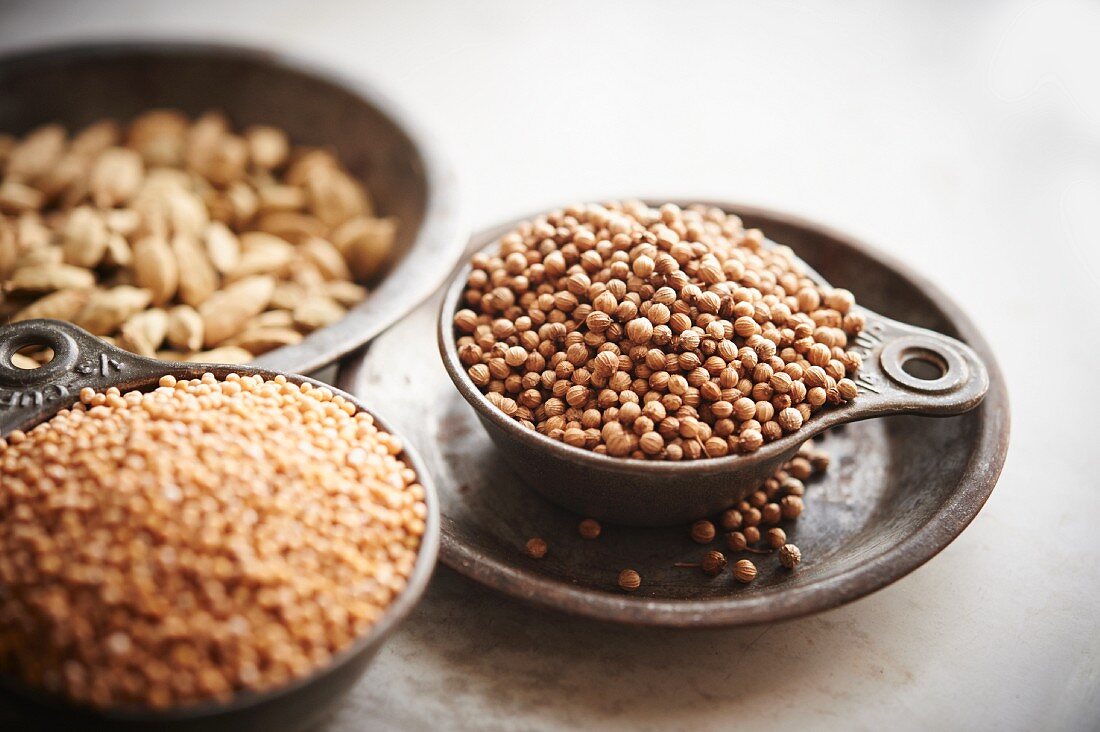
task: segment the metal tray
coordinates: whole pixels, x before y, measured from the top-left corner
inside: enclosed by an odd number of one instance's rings
[[[893,260],[838,232],[785,214],[724,202],[707,202],[743,216],[747,225],[760,227],[773,240],[788,245],[830,282],[853,290],[859,302],[884,315],[960,338],[975,349],[989,368],[990,388],[983,404],[971,412],[951,418],[893,417],[852,424],[831,431],[819,441],[834,459],[827,473],[807,486],[805,514],[787,532],[803,551],[803,562],[793,574],[781,569],[774,557],[753,557],[762,572],[752,585],[738,585],[727,572],[712,581],[699,571],[673,568],[675,562],[697,561],[705,549],[690,540],[687,527],[637,528],[606,526],[598,540],[584,541],[577,532],[578,517],[542,499],[505,466],[476,417],[445,374],[434,340],[439,294],[341,369],[340,387],[365,398],[416,446],[434,477],[441,496],[442,563],[484,584],[537,605],[606,620],[645,625],[716,626],[751,624],[801,616],[843,604],[888,585],[927,561],[955,538],[977,514],[994,487],[1006,455],[1010,414],[1004,382],[990,349],[971,322],[935,286]],[[642,587],[631,595],[618,590],[615,579],[622,568],[635,568],[643,577]],[[533,560],[522,553],[527,538],[543,537],[551,547],[545,559]],[[475,235],[470,250],[481,247],[511,227],[511,223]]]
[[[0,132],[19,134],[47,121],[60,121],[72,130],[106,117],[124,121],[151,107],[176,107],[194,115],[211,108],[223,110],[237,127],[261,122],[281,127],[295,143],[332,147],[353,175],[366,183],[379,212],[399,218],[397,255],[386,274],[370,285],[370,295],[339,322],[310,334],[299,344],[271,351],[252,362],[253,367],[308,374],[333,362],[373,338],[429,296],[444,279],[460,255],[468,231],[462,227],[455,176],[428,140],[393,104],[367,85],[283,54],[241,46],[171,41],[93,43],[31,50],[0,57]]]

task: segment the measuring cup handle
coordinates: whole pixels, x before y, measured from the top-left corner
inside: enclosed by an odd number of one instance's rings
[[[863,364],[854,379],[861,392],[852,405],[859,419],[889,414],[910,413],[940,416],[954,415],[970,410],[980,403],[989,387],[988,371],[974,350],[958,340],[933,331],[901,323],[863,309],[867,325],[848,346],[862,356]],[[911,366],[912,362],[923,362],[924,374]]]
[[[139,357],[117,348],[71,324],[57,320],[35,319],[0,327],[0,438],[17,429],[26,429],[62,409],[76,402],[80,391],[87,386],[101,391],[114,385],[124,390],[129,383],[136,383],[165,368],[155,360]],[[12,355],[29,346],[52,348],[54,356],[50,362],[35,369],[21,369],[12,365]]]

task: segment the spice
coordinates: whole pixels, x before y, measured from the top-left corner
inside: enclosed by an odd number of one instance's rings
[[[787,495],[780,502],[781,509],[783,518],[792,520],[798,518],[804,509],[804,504],[802,498],[796,495]]]
[[[641,584],[641,578],[638,572],[632,569],[623,569],[618,576],[618,586],[625,591],[630,592],[637,590]]]
[[[578,529],[581,537],[589,540],[598,538],[601,532],[601,526],[595,519],[585,519],[580,522]]]
[[[548,548],[547,542],[541,538],[530,538],[526,543],[524,551],[530,557],[534,559],[542,559],[547,554]]]
[[[815,412],[858,396],[850,376],[860,358],[846,347],[863,326],[849,292],[818,286],[786,247],[769,245],[757,229],[744,230],[740,219],[713,208],[666,205],[657,209],[632,201],[604,205],[577,205],[524,222],[501,238],[496,252],[474,254],[461,309],[453,315],[456,343],[473,382],[499,408],[511,399],[523,407],[505,412],[527,426],[571,446],[619,457],[675,460],[714,457],[755,451],[767,442],[798,431]]]
[[[727,544],[729,549],[734,552],[743,551],[747,548],[748,544],[747,538],[743,532],[735,531],[727,535]]]
[[[735,509],[728,509],[721,514],[719,521],[719,526],[725,531],[736,531],[742,524],[742,516],[740,512]]]
[[[375,216],[369,194],[328,150],[292,147],[282,130],[258,125],[236,134],[221,113],[207,112],[194,121],[175,110],[153,110],[140,115],[124,128],[112,121],[99,121],[70,137],[60,125],[50,123],[29,133],[0,156],[0,322],[47,317],[70,321],[126,349],[171,360],[244,361],[274,348],[299,342],[309,333],[336,321],[367,295],[362,285],[378,274],[394,247],[396,221]]]
[[[707,544],[714,540],[716,534],[716,530],[714,524],[707,520],[700,520],[691,525],[691,537],[694,542],[701,544]]]
[[[780,549],[778,553],[779,560],[783,568],[792,569],[800,563],[801,559],[801,553],[798,547],[793,544],[785,544]]]
[[[702,570],[709,575],[716,576],[721,573],[727,564],[727,559],[721,552],[715,551],[709,551],[704,556],[701,565]]]
[[[368,632],[404,588],[415,564],[427,514],[424,489],[402,457],[401,441],[379,429],[371,416],[328,390],[284,379],[209,375],[183,382],[166,376],[151,393],[82,390],[79,403],[26,433],[14,431],[0,447],[0,671],[32,687],[100,708],[122,705],[168,707],[278,687],[309,674]]]
[[[783,529],[776,527],[768,530],[765,536],[765,539],[768,546],[773,549],[778,549],[786,544],[786,534]]]
[[[757,577],[757,567],[749,560],[743,559],[737,561],[734,565],[733,573],[736,580],[742,583],[750,583]]]

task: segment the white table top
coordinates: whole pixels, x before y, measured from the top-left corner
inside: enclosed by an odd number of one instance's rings
[[[1100,283],[1100,44],[1100,6],[1087,2],[763,4],[732,3],[304,2],[178,3],[9,0],[0,5],[0,49],[51,40],[156,35],[247,40],[297,52],[377,82],[436,133],[463,173],[467,214],[474,226],[570,200],[632,194],[731,198],[795,211],[854,233],[896,255],[942,285],[984,329],[1007,377],[1014,412],[1012,445],[1000,484],[974,524],[942,554],[899,583],[854,604],[801,621],[743,630],[680,632],[621,628],[530,610],[441,569],[423,603],[395,635],[327,729],[753,728],[1096,729],[1100,721],[1100,546],[1089,518],[1100,511],[1093,370],[1100,359],[1097,294]]]

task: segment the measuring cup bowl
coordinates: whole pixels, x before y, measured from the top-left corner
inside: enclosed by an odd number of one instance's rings
[[[794,456],[803,442],[834,426],[865,419],[897,414],[951,416],[978,406],[990,385],[987,370],[975,352],[964,343],[948,336],[892,320],[857,305],[852,309],[866,317],[866,326],[850,346],[863,357],[863,365],[854,379],[861,391],[855,400],[814,413],[801,428],[750,453],[680,462],[618,458],[567,445],[527,428],[495,407],[473,383],[458,356],[453,324],[471,269],[468,263],[456,272],[445,292],[438,320],[438,343],[446,371],[462,396],[469,402],[506,463],[521,476],[525,484],[558,505],[585,516],[630,526],[656,526],[680,524],[718,513],[744,499],[786,461]],[[501,236],[522,219],[518,219],[475,235],[470,248],[491,253]],[[906,369],[915,360],[937,375],[923,379]],[[827,286],[825,280],[805,264],[806,274]]]
[[[0,676],[0,697],[20,719],[20,729],[221,731],[260,730],[303,730],[318,721],[353,686],[394,628],[402,621],[423,594],[434,567],[440,536],[439,501],[430,476],[419,457],[406,440],[402,458],[414,469],[424,489],[428,515],[416,562],[406,587],[367,634],[313,673],[267,692],[240,692],[227,702],[212,701],[162,710],[135,708],[95,709],[74,705],[61,698],[34,690],[12,679]],[[0,438],[18,429],[27,430],[75,403],[82,388],[151,391],[166,373],[181,379],[196,379],[208,372],[221,379],[232,373],[273,378],[279,373],[245,366],[162,362],[136,356],[114,347],[69,323],[52,320],[31,320],[0,328]],[[10,355],[28,346],[52,347],[54,360],[38,369],[26,370],[13,367]],[[284,374],[288,380],[326,388],[373,415],[379,427],[393,433],[382,419],[354,396],[308,377]],[[0,719],[7,712],[0,706]]]

